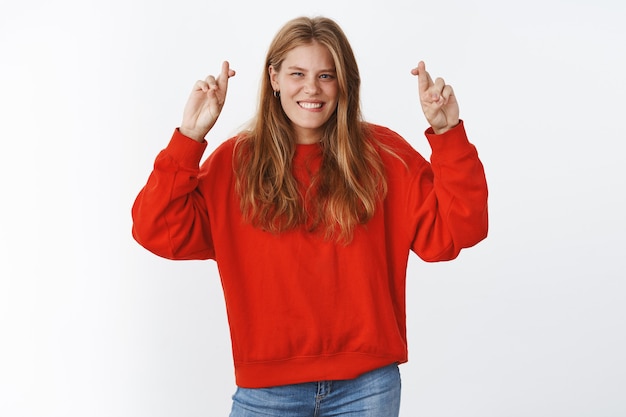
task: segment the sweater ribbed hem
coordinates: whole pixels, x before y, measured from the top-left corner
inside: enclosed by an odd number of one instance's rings
[[[403,363],[407,361],[407,355],[389,356],[381,356],[359,353],[343,353],[331,355],[292,358],[287,360],[240,363],[235,364],[236,385],[243,388],[261,388],[310,382],[353,379],[364,373],[395,363]]]

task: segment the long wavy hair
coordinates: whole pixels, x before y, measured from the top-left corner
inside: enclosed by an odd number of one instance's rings
[[[310,231],[323,230],[327,239],[333,237],[348,243],[352,239],[355,226],[366,223],[372,218],[378,204],[386,193],[387,189],[383,165],[374,140],[368,133],[368,124],[363,121],[360,106],[360,75],[354,54],[345,34],[335,21],[324,17],[300,17],[287,22],[278,32],[270,45],[265,62],[256,117],[252,121],[248,130],[240,135],[235,148],[234,163],[241,209],[245,219],[260,228],[278,233],[305,225]],[[278,72],[288,52],[301,45],[309,45],[315,41],[329,49],[334,61],[338,83],[338,106],[325,125],[321,142],[322,161],[319,171],[313,177],[309,190],[302,195],[292,171],[292,161],[296,147],[294,130],[278,99],[274,97],[268,70],[271,65]]]

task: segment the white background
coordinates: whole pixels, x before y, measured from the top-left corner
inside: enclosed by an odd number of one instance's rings
[[[8,417],[94,417],[227,416],[234,387],[229,337],[219,281],[214,262],[169,262],[148,253],[131,239],[130,208],[157,155],[179,122],[187,96],[195,80],[217,71],[225,58],[237,70],[222,117],[209,137],[211,149],[232,134],[253,115],[265,51],[278,28],[293,16],[322,14],[336,19],[348,34],[361,67],[363,112],[368,120],[392,127],[429,157],[412,68],[422,58],[430,71],[455,87],[468,132],[485,163],[490,189],[490,236],[450,263],[426,264],[412,254],[408,274],[410,363],[403,365],[403,416],[456,417],[605,417],[626,415],[626,270],[624,263],[626,223],[626,171],[624,167],[626,72],[625,3],[606,0],[497,2],[493,1],[320,1],[313,2],[180,0],[175,2],[138,0],[60,1],[27,0],[0,5],[0,149],[0,415]]]

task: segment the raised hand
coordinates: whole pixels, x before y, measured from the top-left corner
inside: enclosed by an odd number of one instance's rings
[[[438,78],[434,81],[426,70],[424,61],[420,61],[417,67],[411,70],[412,74],[418,76],[418,87],[421,106],[425,116],[428,122],[436,134],[441,134],[454,127],[459,123],[459,107],[451,85],[446,85],[442,78]]]
[[[182,134],[195,140],[201,142],[217,120],[220,114],[224,104],[226,96],[229,78],[235,76],[235,71],[230,68],[229,64],[226,60],[222,65],[221,74],[216,78],[210,74],[204,81],[200,80],[196,82],[189,97],[184,109],[182,122],[180,128]]]

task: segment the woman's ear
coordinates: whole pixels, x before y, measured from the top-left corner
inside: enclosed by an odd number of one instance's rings
[[[268,68],[268,72],[270,80],[271,85],[273,89],[273,90],[278,91],[279,89],[279,85],[277,81],[276,80],[278,73],[271,64]]]

